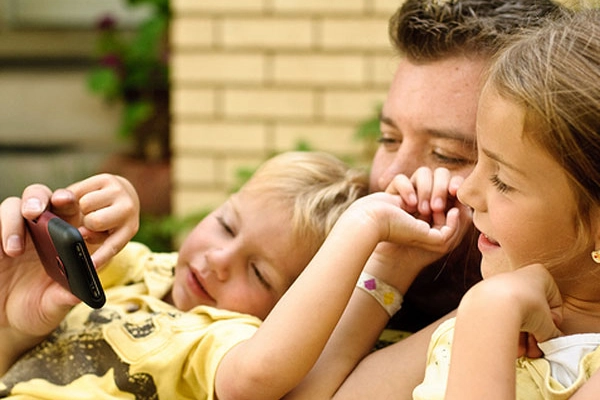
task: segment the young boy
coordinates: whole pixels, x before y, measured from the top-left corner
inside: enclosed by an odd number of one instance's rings
[[[1,396],[72,399],[125,398],[149,399],[154,398],[215,398],[217,371],[223,358],[236,345],[253,337],[261,323],[314,255],[340,214],[355,200],[365,194],[368,186],[366,174],[348,167],[334,157],[319,153],[292,152],[277,156],[266,162],[242,188],[196,226],[183,243],[178,254],[154,254],[141,244],[130,243],[99,272],[106,291],[107,303],[102,309],[94,310],[76,302],[74,298],[44,274],[32,246],[28,246],[22,255],[7,246],[8,238],[3,234],[4,257],[0,258],[0,272],[2,276],[0,330]],[[131,227],[130,212],[136,201],[113,203],[98,190],[93,198],[77,195],[82,212],[86,236],[99,235],[89,228],[91,215],[84,207],[106,216],[105,207],[111,206],[112,220]],[[3,228],[19,225],[10,216],[23,205],[18,198],[3,202],[0,212]],[[283,338],[264,351],[277,351],[277,346],[294,346]],[[252,376],[253,371],[240,370],[228,379],[235,380],[238,376]],[[119,226],[100,226],[97,230],[119,232]],[[110,238],[114,247],[124,242],[122,232],[118,240]],[[102,259],[111,251],[104,247]]]

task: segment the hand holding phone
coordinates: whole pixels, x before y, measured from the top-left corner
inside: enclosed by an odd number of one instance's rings
[[[99,279],[83,238],[77,229],[50,211],[46,210],[35,220],[25,220],[40,259],[48,275],[89,306],[95,308],[101,308],[105,302],[105,295]]]

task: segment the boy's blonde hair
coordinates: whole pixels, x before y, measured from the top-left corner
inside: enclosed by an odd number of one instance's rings
[[[341,214],[355,200],[367,194],[368,190],[368,173],[362,169],[352,168],[334,156],[321,152],[298,152],[282,153],[266,161],[240,190],[249,192],[253,195],[266,196],[273,201],[274,207],[289,207],[291,215],[294,237],[311,248],[314,253],[319,248]]]

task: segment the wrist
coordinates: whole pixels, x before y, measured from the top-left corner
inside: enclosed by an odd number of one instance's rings
[[[367,293],[376,300],[391,318],[400,308],[403,301],[403,295],[394,287],[382,280],[366,272],[362,272],[356,286]]]
[[[4,374],[21,355],[41,342],[45,337],[27,335],[16,331],[13,328],[7,327],[0,329],[0,377]]]

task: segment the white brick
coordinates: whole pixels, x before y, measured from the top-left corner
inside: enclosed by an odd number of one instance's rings
[[[307,90],[289,90],[267,89],[263,90],[245,89],[226,89],[224,95],[225,99],[224,112],[225,116],[229,118],[234,117],[261,117],[267,119],[271,119],[279,117],[290,118],[310,118],[313,114],[313,94]]]
[[[311,149],[331,152],[337,154],[354,154],[361,151],[362,145],[359,141],[355,139],[355,125],[351,124],[288,124],[282,123],[276,125],[275,132],[275,138],[274,142],[275,150],[279,152],[297,148],[296,147],[299,142],[307,143]]]
[[[202,116],[204,117],[214,115],[216,111],[215,98],[214,90],[208,89],[195,89],[182,87],[172,91],[171,100],[171,112],[175,117],[182,116]]]
[[[322,36],[320,44],[324,49],[359,49],[375,51],[390,51],[391,47],[388,37],[388,22],[386,18],[370,18],[366,19],[327,19],[322,22]]]
[[[327,85],[346,84],[357,85],[362,83],[366,80],[365,61],[362,56],[346,55],[280,55],[274,57],[274,78],[276,83],[292,83],[296,84],[300,83],[310,85]]]
[[[385,90],[377,91],[360,91],[338,90],[331,90],[326,93],[324,97],[324,115],[325,119],[339,119],[351,122],[358,122],[365,118],[372,116],[375,112],[376,105],[383,103],[387,94]]]
[[[393,79],[394,74],[399,60],[398,57],[390,54],[385,56],[374,56],[370,58],[370,63],[371,73],[370,75],[371,79],[371,83],[375,85],[380,85],[384,87],[389,87]]]
[[[217,181],[218,175],[215,170],[215,166],[213,160],[207,157],[194,156],[178,155],[172,163],[174,181],[176,185],[188,184],[192,183],[197,184],[214,185]]]
[[[172,60],[172,77],[175,82],[189,82],[216,83],[226,83],[228,84],[237,83],[260,82],[264,80],[264,66],[263,57],[259,55],[247,53],[240,54],[218,53],[202,53],[198,54],[176,54]]]
[[[374,11],[380,14],[386,15],[390,18],[405,0],[394,0],[396,1],[388,0],[370,0],[374,2]]]
[[[258,48],[262,49],[277,48],[309,48],[312,42],[312,33],[311,22],[309,19],[289,18],[249,18],[228,18],[223,21],[223,45],[227,47]]]
[[[321,15],[324,13],[360,13],[363,9],[363,0],[329,0],[325,1],[321,0],[273,0],[273,9],[277,12],[309,12]]]
[[[267,134],[264,124],[258,123],[214,122],[182,122],[174,126],[172,130],[173,138],[173,145],[175,149],[186,154],[196,151],[202,151],[204,154],[214,152],[225,155],[231,152],[263,152],[267,147]]]
[[[183,187],[177,190],[172,197],[172,205],[174,214],[181,216],[185,216],[197,213],[200,211],[211,210],[216,208],[228,198],[228,194],[221,189],[217,188],[202,188],[204,189]]]
[[[215,41],[213,23],[211,20],[204,18],[179,18],[172,21],[170,29],[170,42],[173,48],[179,47],[208,46],[212,45]]]
[[[253,12],[257,13],[263,11],[263,1],[259,0],[247,1],[249,0],[171,0],[171,8],[175,14],[190,12],[217,12],[221,13],[228,12],[228,13],[235,12],[244,13]]]

